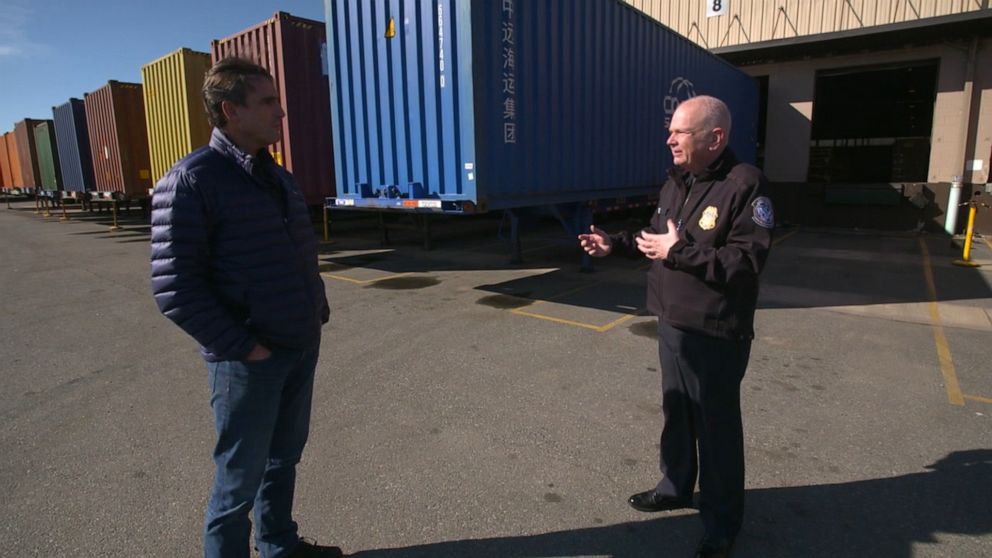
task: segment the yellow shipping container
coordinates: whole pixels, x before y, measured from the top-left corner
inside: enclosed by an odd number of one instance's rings
[[[203,104],[201,92],[205,74],[211,65],[210,54],[183,48],[141,67],[153,183],[157,182],[177,161],[196,148],[208,143],[211,131]]]

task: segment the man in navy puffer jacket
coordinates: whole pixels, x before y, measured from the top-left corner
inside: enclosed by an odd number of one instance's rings
[[[338,547],[324,547],[300,540],[292,514],[295,472],[308,436],[314,376],[319,351],[321,328],[329,313],[324,287],[318,271],[316,240],[305,203],[291,175],[275,163],[265,148],[280,139],[283,112],[270,75],[264,68],[246,60],[224,59],[207,72],[203,91],[206,108],[214,129],[209,144],[181,159],[157,184],[153,196],[151,262],[153,291],[159,310],[198,342],[208,368],[217,439],[214,451],[215,479],[206,514],[204,548],[206,557],[249,557],[250,511],[254,506],[256,545],[263,558],[342,556]]]

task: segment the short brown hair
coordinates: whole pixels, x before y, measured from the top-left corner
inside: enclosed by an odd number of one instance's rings
[[[205,107],[210,124],[215,127],[222,128],[228,123],[221,106],[224,100],[240,105],[244,105],[248,94],[254,90],[249,79],[253,77],[264,77],[271,80],[272,76],[265,68],[247,59],[235,57],[229,57],[219,61],[206,72],[202,91]]]

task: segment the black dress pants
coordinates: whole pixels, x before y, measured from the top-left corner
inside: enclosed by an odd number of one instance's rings
[[[741,526],[744,502],[744,458],[742,425],[740,405],[740,385],[746,371],[751,345],[751,340],[730,340],[679,329],[659,320],[659,352],[662,375],[662,405],[664,422],[660,446],[660,467],[663,477],[656,489],[659,494],[691,500],[698,476],[700,494],[699,509],[706,535],[733,540]]]

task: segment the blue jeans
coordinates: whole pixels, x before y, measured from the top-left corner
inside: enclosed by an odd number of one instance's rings
[[[306,350],[273,350],[271,358],[259,362],[225,361],[207,364],[212,392],[210,401],[214,414],[217,439],[214,451],[215,479],[206,514],[203,552],[207,558],[249,558],[250,512],[254,506],[256,544],[262,558],[280,558],[289,554],[299,543],[296,524],[292,518],[296,470],[308,437],[315,366],[318,358],[319,346]]]

